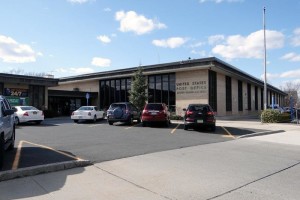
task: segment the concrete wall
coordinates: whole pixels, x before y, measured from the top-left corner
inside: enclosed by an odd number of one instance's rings
[[[187,107],[189,105],[187,104],[196,103],[208,103],[208,70],[194,70],[196,71],[177,72],[176,75],[176,112],[178,115],[182,115],[183,113],[182,109]]]
[[[49,87],[49,90],[60,90],[73,91],[75,87],[79,89],[79,91],[86,92],[99,92],[99,82],[100,81],[96,80],[89,81],[88,80],[83,82],[65,83],[59,83],[59,85],[55,87]]]
[[[218,73],[217,74],[217,114],[218,116],[222,116],[226,115],[226,80],[225,75]]]

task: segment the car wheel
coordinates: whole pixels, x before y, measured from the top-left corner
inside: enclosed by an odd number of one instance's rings
[[[15,123],[17,126],[20,122],[18,117],[15,117]]]
[[[15,141],[15,128],[13,128],[13,131],[12,136],[10,140],[11,142],[9,148],[8,146],[8,150],[13,150],[14,149]]]
[[[35,124],[41,124],[42,121],[40,120],[35,122],[37,123]]]
[[[0,169],[2,169],[4,160],[4,147],[5,145],[4,140],[1,134],[0,141]]]
[[[108,121],[109,126],[110,125],[113,125],[113,122],[112,121]]]
[[[145,121],[143,121],[142,124],[143,127],[147,127],[145,126],[147,125]]]
[[[215,132],[216,128],[215,124],[214,126],[213,124],[210,128],[212,132]]]
[[[74,120],[74,123],[78,123],[78,120]]]
[[[133,117],[131,116],[128,121],[127,123],[128,125],[132,125],[133,123]]]
[[[185,124],[184,125],[184,130],[188,130],[189,128],[189,126]]]
[[[169,121],[167,121],[169,120],[165,121],[165,126],[168,127],[169,127]]]
[[[95,115],[94,114],[93,122],[95,123],[97,120],[97,116]]]

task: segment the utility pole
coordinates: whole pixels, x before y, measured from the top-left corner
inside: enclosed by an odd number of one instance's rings
[[[265,6],[263,9],[263,24],[264,40],[264,110],[268,109],[267,108],[267,85],[266,64],[267,60],[266,62],[266,32],[265,28],[266,30],[265,19]]]

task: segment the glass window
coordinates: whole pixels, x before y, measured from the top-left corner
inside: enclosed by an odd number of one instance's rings
[[[216,72],[209,70],[209,103],[212,108],[216,111],[217,111],[217,79]]]
[[[225,85],[226,89],[226,111],[232,111],[232,88],[231,77],[226,76],[226,87]]]
[[[242,81],[238,81],[238,109],[239,111],[243,111],[243,90],[242,86],[242,84],[243,86]]]

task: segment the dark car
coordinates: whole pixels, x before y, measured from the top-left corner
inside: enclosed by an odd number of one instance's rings
[[[109,124],[109,125],[113,125],[114,122],[125,122],[128,124],[133,124],[134,119],[135,121],[136,119],[139,124],[141,121],[141,113],[139,109],[131,103],[127,102],[123,102],[119,103],[112,103],[107,111],[107,120]]]
[[[206,104],[190,104],[187,109],[182,109],[185,111],[184,120],[184,130],[188,130],[189,128],[206,127],[204,128],[208,127],[213,131],[215,131],[216,123],[215,114],[213,110],[210,105]]]
[[[156,122],[161,122],[165,124],[167,126],[169,126],[170,122],[170,112],[168,111],[168,107],[163,103],[150,103],[146,104],[142,113],[142,125],[145,126],[151,123]]]

